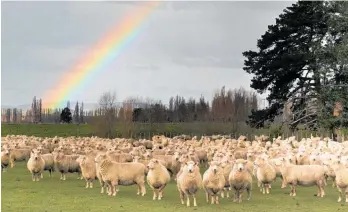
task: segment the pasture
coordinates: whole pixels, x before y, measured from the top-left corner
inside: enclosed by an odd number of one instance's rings
[[[289,188],[281,189],[279,179],[272,186],[271,194],[267,195],[261,194],[254,178],[252,197],[250,201],[243,200],[240,204],[232,202],[232,199],[220,199],[220,205],[211,205],[206,202],[203,190],[198,191],[197,204],[199,206],[187,208],[186,205],[181,205],[175,181],[171,181],[164,191],[164,198],[159,201],[152,201],[152,192],[147,185],[147,194],[143,197],[136,195],[136,186],[120,186],[120,191],[116,197],[110,197],[105,194],[100,194],[100,187],[97,181],[94,184],[94,188],[90,189],[85,189],[85,180],[76,180],[77,174],[68,174],[66,182],[59,180],[60,174],[55,171],[52,178],[48,178],[48,173],[44,171],[44,178],[37,182],[32,182],[31,175],[26,167],[26,162],[18,162],[14,168],[9,168],[8,172],[2,173],[1,185],[2,191],[2,211],[11,212],[27,211],[30,212],[70,212],[91,211],[95,212],[116,211],[132,211],[136,212],[143,211],[165,212],[176,211],[174,212],[189,211],[220,211],[237,212],[241,211],[250,212],[279,212],[284,211],[288,212],[292,211],[303,212],[323,212],[348,211],[348,203],[337,203],[337,189],[331,186],[331,180],[325,188],[326,195],[323,199],[315,196],[317,189],[316,187],[299,187],[297,190],[297,197],[289,197]]]

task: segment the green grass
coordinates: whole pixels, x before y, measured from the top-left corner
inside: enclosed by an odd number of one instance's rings
[[[2,174],[1,186],[2,188],[2,211],[11,212],[27,211],[34,212],[84,212],[91,211],[95,212],[116,211],[132,211],[136,212],[143,211],[166,212],[173,211],[177,212],[198,211],[221,211],[236,212],[240,211],[249,212],[287,212],[291,211],[302,212],[323,212],[348,211],[348,204],[341,204],[336,202],[338,193],[336,189],[332,188],[331,181],[325,189],[327,195],[323,198],[315,197],[316,187],[299,187],[297,190],[297,197],[289,197],[289,188],[285,189],[280,189],[279,181],[274,185],[270,195],[261,195],[255,184],[252,193],[252,197],[250,201],[243,201],[241,204],[233,203],[231,199],[221,199],[220,205],[211,205],[206,203],[203,190],[199,191],[197,199],[198,208],[187,208],[186,205],[181,205],[175,182],[171,182],[164,191],[164,199],[157,201],[152,201],[152,192],[147,185],[147,194],[143,197],[136,195],[137,186],[121,186],[120,191],[116,197],[110,197],[105,194],[100,194],[100,188],[98,182],[93,189],[84,189],[85,184],[84,180],[76,180],[76,174],[68,174],[66,181],[59,181],[60,174],[55,172],[53,178],[49,178],[47,172],[44,173],[44,178],[38,182],[32,182],[30,173],[26,168],[26,163],[17,163],[14,168]]]
[[[76,136],[92,136],[92,131],[91,126],[87,125],[67,124],[1,124],[1,136],[12,135],[24,135],[42,137],[52,137],[57,136],[61,137]]]
[[[195,136],[219,134],[230,135],[237,137],[240,135],[244,135],[248,137],[248,139],[252,139],[254,135],[261,135],[261,134],[278,137],[279,135],[283,135],[283,137],[288,137],[294,135],[299,139],[303,137],[310,137],[311,133],[314,135],[330,136],[330,134],[322,132],[312,132],[304,130],[298,131],[293,134],[287,131],[281,131],[275,127],[268,129],[252,129],[242,125],[238,126],[232,123],[210,123],[199,122],[195,123],[163,123],[149,124],[135,123],[130,135],[126,137],[151,139],[153,135],[164,135],[168,137],[185,134]],[[94,135],[98,135],[101,133],[96,132],[94,126],[87,124],[80,125],[74,124],[3,124],[1,126],[1,136],[12,135],[25,135],[41,137],[52,137],[56,136],[65,137],[72,136],[89,137]],[[125,126],[121,123],[116,123],[116,137],[124,137],[123,134]],[[345,132],[346,136],[348,132]]]

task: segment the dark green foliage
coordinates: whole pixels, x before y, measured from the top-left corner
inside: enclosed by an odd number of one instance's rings
[[[323,44],[323,39],[327,40],[329,35],[346,33],[348,27],[332,30],[332,23],[337,23],[337,20],[332,22],[332,16],[337,10],[337,6],[324,2],[310,2],[300,1],[285,9],[286,10],[276,20],[276,24],[268,26],[268,30],[257,42],[258,51],[247,51],[242,54],[246,57],[244,70],[248,73],[253,75],[251,86],[260,93],[269,92],[267,99],[270,105],[265,109],[252,112],[248,124],[252,126],[259,127],[265,126],[265,121],[273,121],[276,116],[282,113],[285,105],[291,104],[292,118],[289,123],[291,128],[295,129],[297,125],[302,124],[310,128],[318,128],[318,120],[322,120],[321,107],[327,106],[328,96],[335,97],[333,101],[342,100],[345,93],[342,89],[323,87],[323,83],[328,83],[328,72],[332,75],[331,79],[335,85],[347,83],[346,79],[347,75],[343,74],[344,71],[340,68],[336,71],[328,69],[330,65],[335,67],[340,64],[337,57],[333,57],[333,52],[342,52],[342,49],[334,51],[327,49]],[[339,38],[333,42],[332,46],[337,46]],[[331,90],[336,92],[331,93],[326,92]],[[325,78],[323,75],[324,69],[326,73]],[[328,111],[324,112],[328,115]],[[337,95],[341,96],[339,99]]]
[[[60,115],[60,122],[67,123],[71,123],[72,119],[72,115],[70,109],[67,107],[65,107],[62,111]]]

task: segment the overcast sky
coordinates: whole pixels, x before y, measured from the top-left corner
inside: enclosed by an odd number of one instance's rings
[[[292,5],[293,1],[268,2],[164,2],[152,13],[147,25],[134,42],[98,76],[77,96],[73,97],[72,101],[96,102],[101,94],[105,91],[116,91],[118,102],[130,96],[137,96],[148,97],[168,102],[169,97],[177,94],[187,97],[191,96],[197,98],[202,94],[208,99],[212,97],[214,90],[220,88],[224,85],[228,88],[236,88],[243,86],[249,89],[251,77],[242,70],[244,59],[242,55],[243,51],[256,48],[256,41],[267,30],[267,26],[275,23],[275,19],[285,7]],[[1,99],[3,105],[17,105],[30,103],[33,96],[43,97],[45,92],[53,88],[58,82],[59,78],[81,58],[87,49],[91,48],[100,38],[126,14],[134,10],[142,2],[38,2],[2,2],[1,37],[2,35]]]

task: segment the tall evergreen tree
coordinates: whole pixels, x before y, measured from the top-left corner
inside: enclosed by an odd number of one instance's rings
[[[329,17],[327,8],[323,2],[312,2],[300,1],[286,8],[282,14],[276,20],[276,24],[268,26],[268,30],[257,42],[258,51],[247,51],[242,53],[246,58],[243,69],[248,73],[253,75],[251,87],[262,93],[268,90],[269,94],[267,98],[269,105],[267,109],[253,111],[248,122],[251,125],[255,127],[263,127],[266,121],[273,121],[276,116],[281,113],[286,103],[290,101],[294,119],[289,123],[293,129],[300,123],[312,123],[308,126],[313,126],[316,121],[318,113],[315,102],[320,92],[321,80],[319,70],[318,58],[316,54],[317,50],[321,48],[322,42],[328,31],[328,26],[327,22]]]
[[[74,121],[75,123],[79,123],[80,121],[79,115],[80,117],[79,106],[78,101],[77,101],[75,106],[74,115]]]
[[[79,119],[80,117],[79,123],[84,123],[84,104],[82,101],[81,105],[80,109],[79,107],[80,112]]]

